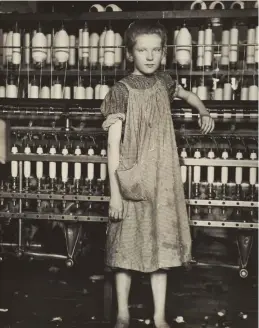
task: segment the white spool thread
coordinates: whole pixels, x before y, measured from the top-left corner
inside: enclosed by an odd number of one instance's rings
[[[187,166],[185,165],[181,165],[181,173],[182,183],[186,183],[187,179]],[[185,149],[186,148],[183,148],[180,155],[181,158],[187,158],[187,153]]]
[[[242,178],[243,168],[241,167],[236,167],[235,172],[235,183],[237,184],[241,184],[242,182]],[[240,160],[243,159],[243,155],[242,152],[238,151],[236,155],[236,159]]]
[[[33,99],[38,99],[39,97],[39,89],[38,85],[31,85],[30,92],[30,98]]]
[[[200,183],[201,167],[199,166],[194,166],[194,183]],[[201,156],[201,154],[199,150],[196,150],[194,154],[194,158],[197,159],[199,159]]]
[[[243,102],[244,101],[248,100],[248,88],[247,86],[243,86],[241,89],[241,93],[240,98]]]
[[[91,33],[90,38],[90,54],[89,61],[92,66],[96,66],[98,62],[98,53],[99,35],[96,33]]]
[[[101,85],[100,88],[99,95],[99,99],[104,99],[107,94],[109,91],[109,87],[106,85]]]
[[[204,54],[205,36],[205,32],[202,28],[202,30],[199,30],[198,35],[198,42],[197,57],[197,61],[196,65],[199,67],[202,67],[204,64]]]
[[[52,36],[51,34],[47,34],[46,39],[47,37],[47,55],[46,62],[49,66],[51,64],[52,54],[51,55],[52,49],[51,50],[52,44]]]
[[[74,85],[73,88],[73,99],[76,99],[77,87],[77,85]]]
[[[61,165],[61,174],[62,182],[65,183],[68,181],[68,162],[62,162]],[[67,154],[68,156],[68,152],[67,148],[63,148],[62,151],[62,155],[66,156]]]
[[[193,1],[192,5],[191,3],[190,9],[193,10],[197,9],[198,6],[198,9],[202,10],[206,10],[207,8],[207,7],[206,3],[202,0],[197,0]]]
[[[58,82],[54,84],[53,89],[53,99],[61,99],[63,98],[62,91],[62,87],[61,83]]]
[[[243,168],[241,167],[236,167],[235,180],[236,184],[241,184],[242,182],[242,178]]]
[[[32,39],[32,57],[35,62],[42,63],[47,59],[47,47],[48,45],[46,36],[43,33],[39,32],[35,34]]]
[[[50,161],[49,164],[49,175],[50,179],[55,179],[56,177],[56,162]],[[52,155],[55,155],[56,153],[56,149],[53,145],[50,149],[49,153]]]
[[[29,178],[31,175],[31,162],[29,161],[24,161],[24,176],[25,178]],[[24,152],[27,155],[31,153],[31,150],[29,146],[26,146]]]
[[[13,41],[12,39],[13,47],[14,47],[12,53],[12,63],[15,65],[20,65],[21,61],[21,34],[18,32],[14,32],[13,35]]]
[[[254,185],[256,184],[257,176],[257,168],[255,167],[253,167],[249,169],[249,181],[250,185]],[[250,155],[250,160],[257,160],[257,154],[254,152],[253,151]]]
[[[99,64],[102,65],[104,64],[104,49],[106,32],[107,32],[106,27],[103,32],[101,34],[99,40]]]
[[[31,82],[29,82],[28,85],[28,98],[30,98],[31,88]]]
[[[75,66],[76,62],[76,53],[75,49],[76,43],[76,39],[75,35],[70,35],[69,38],[69,62],[68,60],[69,66]]]
[[[208,89],[207,87],[202,85],[203,86],[198,86],[197,89],[197,96],[202,100],[208,100]]]
[[[228,167],[222,167],[221,170],[221,180],[222,184],[227,184],[228,180]],[[227,151],[223,151],[222,155],[222,159],[226,160],[228,157],[228,153]]]
[[[25,33],[24,38],[24,61],[25,65],[30,65],[31,58],[30,49],[30,33]]]
[[[223,99],[224,100],[232,100],[232,88],[231,83],[227,82],[225,83],[224,84]]]
[[[115,4],[110,4],[106,6],[105,11],[114,11],[115,12],[122,11],[122,9]]]
[[[233,8],[237,9],[237,7],[239,7],[238,9],[244,9],[245,6],[243,1],[239,0],[237,1],[235,1],[231,4],[230,9],[235,9]]]
[[[258,99],[258,89],[257,85],[250,85],[248,89],[248,100],[253,101],[257,101]]]
[[[176,45],[176,42],[177,36],[179,32],[179,31],[178,27],[175,31],[174,29],[173,44]],[[176,63],[176,46],[173,48],[173,61],[171,62]]]
[[[248,28],[247,33],[247,43],[246,58],[246,62],[249,66],[249,64],[254,64],[255,62],[255,28]]]
[[[214,178],[215,168],[214,166],[208,166],[207,173],[207,179],[209,184],[210,182],[210,184],[214,182]],[[215,158],[215,154],[213,150],[210,150],[208,154],[208,158],[212,159],[211,160]]]
[[[87,176],[88,180],[93,180],[94,178],[94,163],[88,163],[87,166]],[[90,149],[89,147],[88,154],[89,156],[93,156],[94,155],[94,151],[92,147]]]
[[[99,84],[98,83],[95,87],[95,91],[94,89],[95,93],[95,99],[100,99],[100,89],[101,85]]]
[[[259,50],[258,52],[259,48],[259,29],[258,25],[255,29],[255,54],[254,52],[255,63],[257,63],[258,65],[259,59]]]
[[[197,94],[197,87],[195,86],[193,87],[192,87],[191,91],[192,93]]]
[[[90,41],[91,37],[89,36],[89,32],[87,27],[83,27],[85,28],[82,31],[82,58],[89,58],[89,48],[91,40]]]
[[[223,100],[223,89],[219,87],[218,86],[215,90],[214,95],[214,99],[217,100]]]
[[[186,66],[190,64],[191,62],[191,54],[192,38],[190,33],[186,27],[184,27],[186,26],[182,27],[177,35],[176,40],[176,60],[179,64],[183,66],[186,65]]]
[[[17,98],[17,92],[18,94],[17,86],[14,84],[8,84],[6,87],[6,98]]]
[[[117,67],[121,65],[123,57],[123,50],[121,46],[122,46],[123,42],[123,40],[120,34],[119,33],[115,33],[115,46],[118,48],[115,48],[115,66],[117,66]]]
[[[230,53],[229,55],[230,59],[230,63],[237,63],[238,59],[238,48],[239,32],[237,27],[235,26],[233,26],[230,30]]]
[[[104,43],[105,47],[104,52],[104,65],[108,67],[112,67],[114,65],[115,55],[115,47],[114,49],[115,43],[115,37],[114,33],[112,29],[109,29],[106,33]]]
[[[85,99],[85,90],[84,86],[80,85],[78,86],[77,87],[76,92],[75,99]]]
[[[70,86],[65,86],[63,92],[64,90],[64,99],[71,99],[71,90]]]
[[[78,59],[81,60],[82,60],[83,54],[83,47],[82,49],[83,43],[83,29],[79,29],[78,42]]]
[[[6,97],[6,93],[5,86],[0,86],[0,98],[5,98]]]
[[[42,179],[43,175],[43,162],[41,161],[37,161],[36,164],[36,176],[38,179]],[[40,146],[39,146],[36,151],[36,152],[38,155],[42,155],[43,153],[43,148]]]
[[[93,99],[94,97],[94,91],[92,87],[91,86],[87,86],[89,87],[86,87],[85,92],[86,99]]]
[[[75,162],[74,165],[74,179],[79,180],[81,179],[81,165],[82,167],[81,163],[79,163]],[[80,154],[81,156],[81,150],[79,146],[77,146],[75,150],[75,155],[79,156]]]
[[[103,12],[105,11],[105,7],[99,4],[95,4],[91,6],[89,10],[91,12],[95,12],[95,11],[99,12]]]
[[[6,42],[6,61],[10,63],[11,61],[12,63],[12,58],[13,48],[12,50],[13,42],[13,31],[9,31],[7,35]]]
[[[18,174],[18,161],[11,161],[11,174],[13,178],[17,178]],[[15,146],[13,146],[11,150],[12,154],[17,154],[18,152],[18,148]]]
[[[6,64],[6,60],[7,62],[6,57],[6,47],[5,49],[7,42],[6,44],[7,40],[7,34],[8,34],[7,32],[3,32],[3,43],[2,58],[2,63],[4,67]]]
[[[228,180],[228,167],[222,167],[221,172],[221,180],[222,184],[227,184]]]
[[[225,7],[223,3],[221,1],[217,0],[215,1],[214,1],[210,4],[209,9],[217,9],[216,6],[220,5],[221,9],[225,9]]]
[[[47,86],[43,86],[40,93],[40,98],[43,99],[49,99],[50,97],[50,88]]]
[[[204,60],[204,66],[206,66],[210,67],[212,64],[212,44],[213,40],[212,29],[210,25],[205,29],[205,43]]]
[[[54,99],[54,85],[51,86],[51,92],[50,90],[51,95],[51,99]]]
[[[55,48],[54,55],[55,59],[60,63],[66,63],[69,57],[69,37],[67,33],[64,29],[60,29],[55,35],[54,40],[54,50]]]
[[[222,32],[222,37],[221,44],[222,42],[221,55],[221,59],[220,64],[223,66],[227,66],[229,65],[229,61],[230,45],[229,47],[230,39],[230,31],[225,29]]]
[[[105,163],[101,163],[100,166],[100,179],[103,181],[105,181],[107,176],[107,164]],[[101,152],[101,156],[104,157],[108,154],[107,153],[105,149],[102,149]]]

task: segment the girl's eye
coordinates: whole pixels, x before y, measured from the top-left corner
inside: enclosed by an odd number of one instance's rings
[[[155,49],[156,52],[161,52],[162,49],[160,48]]]

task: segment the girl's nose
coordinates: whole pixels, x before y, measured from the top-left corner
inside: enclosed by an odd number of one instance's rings
[[[147,54],[147,60],[151,61],[152,59],[153,61],[153,52],[151,51],[150,50]]]

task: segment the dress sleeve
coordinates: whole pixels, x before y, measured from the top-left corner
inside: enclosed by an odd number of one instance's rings
[[[176,81],[178,80],[172,79],[172,78],[168,73],[162,72],[158,74],[163,80],[165,83],[167,88],[170,101],[173,101],[177,94],[179,88],[181,88],[181,85]]]
[[[128,91],[125,85],[121,83],[118,82],[113,86],[107,94],[100,107],[101,111],[105,118],[105,121],[104,121],[102,126],[105,131],[107,131],[111,125],[115,123],[118,119],[119,120],[125,121],[125,115],[127,107],[128,97]]]

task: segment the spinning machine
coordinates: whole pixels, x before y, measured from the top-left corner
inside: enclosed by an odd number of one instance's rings
[[[217,6],[224,6],[225,10],[215,6],[203,11],[196,8],[202,1],[196,2],[187,10],[145,12],[146,16],[133,12],[103,12],[97,5],[76,19],[64,14],[49,13],[33,14],[1,14],[0,118],[6,121],[10,127],[8,161],[0,166],[0,237],[1,259],[12,253],[19,257],[26,256],[33,258],[54,258],[64,260],[67,266],[73,266],[82,249],[85,233],[93,221],[104,226],[108,219],[109,185],[107,170],[107,133],[102,130],[103,117],[100,111],[100,104],[113,84],[128,73],[129,67],[124,55],[123,34],[128,24],[137,17],[160,19],[168,28],[167,56],[161,61],[161,69],[169,73],[181,83],[184,88],[191,90],[201,98],[215,120],[216,128],[212,135],[202,135],[198,128],[198,114],[185,103],[177,99],[173,102],[172,117],[176,130],[182,177],[194,243],[197,229],[221,232],[226,240],[230,230],[240,253],[235,265],[244,279],[248,274],[247,265],[252,246],[258,227],[258,177],[257,173],[258,141],[257,134],[258,114],[257,110],[258,90],[257,80],[258,58],[258,39],[257,10],[253,8],[230,8],[231,3],[215,1]],[[57,227],[63,232],[66,242],[66,254],[59,254],[48,249],[47,245]],[[202,23],[198,28],[195,22],[198,17]]]

